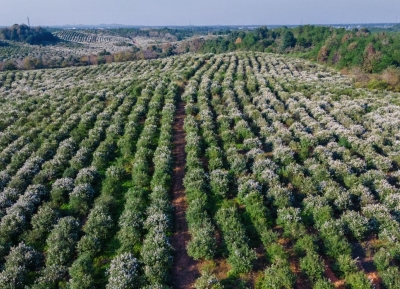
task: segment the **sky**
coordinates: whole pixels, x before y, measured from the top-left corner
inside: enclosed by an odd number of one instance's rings
[[[53,25],[78,24],[92,25],[103,24],[146,25],[153,26],[176,25],[279,25],[357,23],[392,23],[400,20],[400,0],[256,0],[142,0],[0,0],[0,26],[8,26],[14,24],[27,23],[28,16],[32,26],[49,26]]]

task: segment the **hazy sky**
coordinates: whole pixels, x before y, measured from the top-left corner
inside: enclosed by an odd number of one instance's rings
[[[298,24],[318,24],[382,22],[395,22],[397,17],[400,22],[400,0],[277,0],[273,1],[267,0],[162,0],[0,0],[0,25],[11,25],[15,23],[27,23],[26,16],[30,17],[31,25],[95,24],[160,25],[214,25],[219,24],[224,25]]]

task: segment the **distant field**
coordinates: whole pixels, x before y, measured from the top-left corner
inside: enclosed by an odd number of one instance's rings
[[[98,33],[98,31],[95,33],[89,31],[81,30],[83,31],[67,30],[64,30],[56,32],[53,34],[55,35],[61,39],[67,41],[81,43],[88,43],[117,42],[130,41],[130,39],[128,38],[118,36],[114,36],[102,33]]]
[[[302,60],[259,52],[239,52],[224,54],[185,55],[148,61],[127,62],[77,68],[0,72],[0,277],[0,288],[346,288],[400,288],[400,93],[354,88],[350,79],[331,69]],[[124,40],[66,31],[60,37],[82,43],[111,42]]]

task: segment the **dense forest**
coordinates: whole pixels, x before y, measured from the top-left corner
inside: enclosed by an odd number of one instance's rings
[[[24,42],[30,44],[40,44],[53,43],[58,41],[59,39],[51,33],[44,28],[40,27],[36,27],[32,28],[24,24],[20,25],[16,24],[8,28],[4,28],[0,30],[0,39],[15,41],[20,42]]]

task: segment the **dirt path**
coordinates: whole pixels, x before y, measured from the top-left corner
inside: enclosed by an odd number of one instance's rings
[[[193,284],[199,274],[198,269],[198,262],[189,257],[186,250],[186,243],[190,240],[190,236],[188,232],[188,228],[185,216],[187,205],[183,181],[185,170],[185,134],[183,126],[185,116],[184,103],[180,99],[178,102],[174,125],[174,130],[173,143],[174,147],[173,152],[174,159],[173,184],[173,192],[172,203],[175,209],[173,214],[174,222],[174,233],[171,239],[171,244],[175,250],[174,255],[174,261],[172,269],[172,284],[173,288],[184,289],[189,289],[193,288]]]

